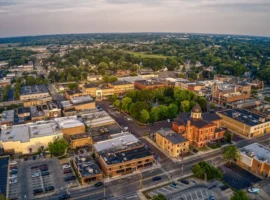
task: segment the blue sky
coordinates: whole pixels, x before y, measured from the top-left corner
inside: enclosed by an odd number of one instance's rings
[[[0,37],[27,35],[74,33],[109,32],[188,32],[241,34],[270,36],[270,0],[0,0]]]

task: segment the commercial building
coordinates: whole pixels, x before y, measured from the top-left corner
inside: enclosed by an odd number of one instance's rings
[[[20,107],[16,109],[15,108],[14,124],[19,124],[31,122],[32,118],[31,117],[31,111],[30,107]]]
[[[165,87],[165,84],[163,82],[152,80],[137,80],[139,81],[135,81],[134,85],[136,89],[142,90],[149,89],[153,89]]]
[[[32,106],[31,108],[30,106],[31,119],[33,122],[43,120],[46,118],[45,115],[45,114],[41,106]]]
[[[127,91],[132,90],[134,90],[134,84],[131,83],[126,81],[115,81],[117,82],[109,83],[108,82],[108,86],[111,88],[113,88],[114,92],[114,94],[123,94]]]
[[[70,100],[71,102],[74,106],[76,111],[89,110],[97,108],[95,106],[95,102],[91,96],[87,95],[83,96],[71,97]]]
[[[84,93],[85,93],[93,97],[96,97],[96,93],[98,85],[96,84],[91,83],[83,85],[82,89]]]
[[[69,90],[65,91],[65,95],[66,99],[70,100],[72,98],[87,95],[85,93],[80,90],[76,89],[72,90]]]
[[[75,149],[81,147],[89,146],[92,145],[93,141],[92,143],[92,138],[90,137],[88,133],[81,133],[77,134],[71,135],[69,137],[70,148],[72,149]]]
[[[0,143],[0,147],[2,147],[6,153],[26,154],[31,153],[37,152],[39,148],[46,148],[48,145],[48,143],[53,141],[57,138],[62,138],[62,134],[60,128],[56,122],[50,121],[48,122],[38,122],[29,124],[19,125],[15,125],[10,127],[4,126],[1,127]]]
[[[238,165],[247,170],[259,175],[269,177],[270,175],[270,149],[262,145],[257,143],[253,143],[240,149],[240,159],[236,161]]]
[[[227,83],[219,84],[215,83],[212,87],[212,101],[217,102],[215,103],[226,105],[224,104],[228,103],[241,100],[245,100],[250,98],[251,88],[251,86],[247,84],[243,83],[244,84],[225,84]]]
[[[47,103],[42,105],[42,108],[44,113],[47,119],[48,118],[54,118],[61,117],[61,110],[57,105],[56,103],[52,102],[47,102]]]
[[[134,172],[145,167],[148,167],[153,165],[154,160],[153,156],[149,151],[144,148],[144,144],[139,141],[134,135],[128,134],[108,140],[100,142],[94,144],[94,150],[98,156],[101,167],[106,177],[111,177],[118,176]]]
[[[248,99],[244,100],[236,101],[229,103],[225,104],[228,106],[226,107],[233,108],[239,108],[243,109],[250,108],[258,107],[260,104],[261,103],[260,100],[253,98],[255,99]]]
[[[109,86],[102,84],[104,85],[99,86],[96,90],[96,97],[99,99],[105,99],[109,96],[111,96],[115,94],[115,91],[113,87],[109,87]]]
[[[72,102],[69,101],[61,101],[61,105],[62,111],[63,116],[67,117],[68,116],[72,116],[76,115],[77,112],[74,105],[70,103]]]
[[[116,75],[119,76],[129,76],[131,74],[131,70],[128,69],[124,70],[119,69],[119,70],[116,71]]]
[[[79,157],[75,157],[73,160],[74,167],[83,185],[85,184],[89,184],[90,182],[101,181],[102,179],[102,174],[98,166],[90,157],[82,156],[77,156]]]
[[[0,195],[3,195],[4,199],[8,199],[9,193],[9,165],[10,157],[8,156],[4,156],[0,157]]]
[[[109,125],[102,126],[91,128],[88,131],[88,132],[92,140],[93,145],[94,144],[98,142],[107,140],[113,138],[117,136],[122,136],[119,134],[126,134],[124,133],[131,134],[128,132],[123,132],[121,128],[116,124],[111,124]]]
[[[23,101],[23,103],[24,107],[28,107],[38,105],[48,104],[47,103],[52,101],[52,97],[50,96],[46,96],[48,97],[41,97],[37,99],[28,99]]]
[[[35,85],[31,86],[25,86],[21,88],[20,93],[20,100],[36,99],[43,98],[51,96],[50,95],[48,91],[48,89],[46,85]]]
[[[88,75],[87,77],[87,81],[91,81],[89,82],[96,81],[102,81],[103,78],[102,75]]]
[[[159,147],[166,151],[169,155],[169,156],[177,158],[184,156],[185,154],[189,152],[189,144],[188,140],[181,135],[177,133],[171,129],[169,128],[165,128],[167,129],[162,129],[156,132],[156,142]]]
[[[94,111],[96,112],[91,112],[86,114],[82,114],[81,117],[82,118],[84,123],[89,127],[93,128],[94,127],[104,126],[106,125],[115,124],[115,120],[105,111]]]
[[[14,123],[14,119],[15,113],[14,109],[12,110],[7,110],[2,112],[2,117],[0,123],[1,125],[5,125],[10,126]]]
[[[222,118],[221,125],[239,134],[250,138],[259,136],[264,134],[270,131],[270,120],[265,118],[264,116],[259,115],[247,110],[241,109],[230,109],[218,112],[217,111],[217,116],[218,115]]]
[[[83,133],[85,133],[86,132],[84,123],[83,123],[79,120],[78,120],[77,116],[68,116],[70,117],[66,117],[56,118],[54,119],[58,124],[62,132],[64,137],[68,140],[69,136],[72,135]]]
[[[10,85],[11,85],[11,81],[8,79],[1,79],[0,82],[0,88]]]
[[[226,131],[224,131],[226,130],[221,128],[221,117],[214,113],[202,113],[200,106],[198,104],[193,107],[191,113],[184,113],[180,114],[176,120],[172,122],[172,129],[179,134],[180,134],[184,137],[189,141],[189,144],[194,145],[199,148],[202,147],[209,142],[219,140],[223,138]]]
[[[256,107],[251,110],[253,112],[266,118],[266,119],[270,119],[270,104],[266,103],[265,103],[261,104],[262,105]]]

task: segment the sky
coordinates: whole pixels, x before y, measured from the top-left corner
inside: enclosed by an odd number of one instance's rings
[[[126,32],[181,32],[230,34],[251,35],[270,36],[270,0],[0,0],[0,37],[53,34],[80,33]]]

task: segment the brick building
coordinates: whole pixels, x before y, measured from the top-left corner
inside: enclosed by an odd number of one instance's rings
[[[194,145],[197,147],[202,147],[206,144],[211,141],[215,141],[223,138],[225,133],[225,130],[220,127],[221,123],[221,117],[214,113],[202,113],[201,109],[199,105],[195,105],[192,110],[191,114],[187,113],[183,113],[178,116],[178,119],[175,120],[172,125],[172,129],[176,132],[182,135],[189,141],[189,144]]]
[[[137,80],[139,81],[135,81],[134,86],[137,89],[142,90],[149,89],[153,89],[165,87],[165,84],[162,82],[157,81],[153,80]]]
[[[117,82],[109,83],[108,82],[108,86],[111,88],[113,88],[114,92],[114,94],[123,94],[127,91],[132,90],[134,90],[134,84],[126,81],[115,81]]]

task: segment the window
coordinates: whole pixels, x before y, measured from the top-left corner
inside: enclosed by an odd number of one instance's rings
[[[126,167],[132,166],[131,165],[131,164],[127,164]]]
[[[145,162],[149,162],[149,159],[146,159]]]
[[[139,164],[140,164],[143,162],[141,161],[136,162]]]

